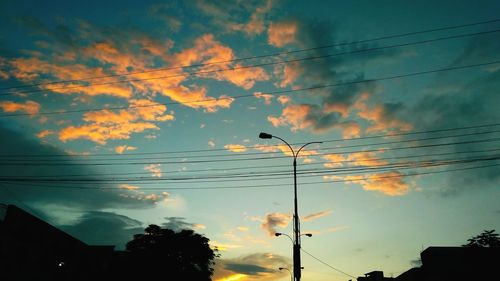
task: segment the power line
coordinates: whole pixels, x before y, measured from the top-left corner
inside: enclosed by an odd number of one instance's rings
[[[249,166],[224,168],[197,169],[181,171],[162,171],[161,174],[177,174],[205,172],[229,171],[244,170],[261,169],[276,168],[289,167],[289,164],[283,165],[269,165]],[[460,154],[466,154],[487,153],[500,151],[500,147],[496,149],[468,151],[459,151],[443,153],[409,155],[393,157],[382,157],[375,159],[378,161],[391,160],[395,160],[413,158],[442,156]],[[71,177],[85,177],[108,176],[133,175],[149,175],[153,173],[149,172],[125,172],[123,173],[108,173],[86,174],[55,175],[15,175],[11,177],[40,178],[48,178]],[[310,163],[302,163],[301,166],[314,166],[328,164],[341,164],[357,162],[358,163],[370,163],[375,161],[373,160],[343,160],[341,161],[326,161]],[[227,173],[220,173],[217,175],[230,175]],[[434,161],[440,159],[432,159],[434,158],[425,161]],[[232,175],[244,174],[242,173],[233,173]]]
[[[183,184],[200,183],[215,183],[247,181],[249,177],[253,181],[284,179],[293,174],[289,171],[270,171],[272,172],[254,173],[249,173],[222,175],[212,175],[201,177],[170,177],[166,178],[152,177],[118,178],[105,179],[91,178],[80,179],[64,178],[53,178],[49,179],[45,178],[27,177],[0,177],[0,181],[17,182],[39,182],[62,183],[71,183],[76,184],[93,182],[102,184],[107,183],[139,183],[146,184],[162,182],[174,182]],[[379,164],[368,166],[359,166],[329,169],[313,169],[299,172],[298,175],[302,175],[303,178],[315,177],[319,175],[347,175],[365,173],[376,173],[421,168],[430,168],[442,166],[465,164],[487,161],[494,161],[500,159],[500,155],[494,155],[485,157],[475,158],[449,159],[406,162],[387,164]]]
[[[43,160],[35,159],[15,159],[19,157],[12,158],[13,156],[0,155],[0,160],[19,161],[42,162],[60,162],[69,161],[73,162],[78,161],[118,161],[157,160],[183,159],[182,163],[187,163],[188,158],[189,159],[222,157],[225,158],[232,158],[240,156],[268,155],[270,152],[253,152],[249,153],[225,154],[196,155],[188,156],[149,157],[138,157],[126,158],[120,157],[115,159],[111,158],[85,159],[41,159]],[[470,133],[466,133],[451,135],[431,137],[415,139],[410,139],[394,141],[374,143],[350,145],[333,147],[327,147],[314,149],[313,151],[317,151],[340,150],[348,148],[374,146],[386,145],[393,144],[415,142],[434,140],[450,138],[481,135],[498,133],[500,130],[496,130],[494,131],[486,131]],[[308,156],[320,156],[330,154],[328,153],[315,153]],[[288,156],[278,156],[277,158],[285,158]],[[241,160],[246,160],[246,158],[241,158]],[[342,151],[336,154],[343,153]],[[324,141],[325,143],[330,141]],[[68,157],[72,157],[69,154]]]
[[[88,155],[84,154],[80,155],[58,154],[6,154],[0,155],[0,157],[61,157],[65,156],[75,157],[79,157],[110,156],[122,157],[127,156],[145,155],[168,154],[193,153],[202,152],[231,151],[226,148],[222,148],[218,149],[211,149],[189,150],[167,151],[148,152],[119,154],[113,153],[90,154]],[[322,140],[323,143],[334,142],[348,142],[355,141],[378,138],[388,138],[421,134],[427,134],[461,130],[485,128],[486,127],[493,127],[500,126],[500,123],[493,123],[491,124],[483,124],[471,126],[438,129],[432,130],[419,131],[399,133],[395,133],[380,135],[358,137],[347,139],[336,139]],[[275,147],[282,146],[278,144],[279,145],[257,145],[247,146],[241,145],[242,148],[247,149]],[[293,143],[290,145],[301,145],[304,143]]]
[[[386,49],[403,47],[424,44],[440,41],[461,38],[472,36],[482,35],[500,32],[500,28],[496,30],[486,31],[466,34],[450,36],[413,42],[386,46],[355,50],[338,53],[314,56],[288,60],[250,65],[233,67],[222,69],[203,71],[197,71],[165,76],[156,77],[140,78],[126,80],[122,80],[81,85],[68,86],[57,88],[32,90],[20,92],[11,92],[0,94],[0,96],[23,94],[28,94],[40,92],[63,90],[68,90],[84,88],[96,86],[100,86],[134,82],[139,82],[182,77],[186,77],[201,74],[203,75],[229,71],[268,66],[293,63],[328,58],[350,54],[354,54],[382,50]],[[145,107],[143,106],[135,106],[138,107]]]
[[[309,91],[327,88],[338,87],[365,83],[377,81],[384,81],[404,78],[442,72],[459,70],[494,65],[500,63],[500,60],[496,61],[493,61],[481,63],[459,66],[450,67],[403,74],[376,78],[372,79],[365,79],[346,82],[342,82],[331,84],[321,85],[303,88],[285,90],[270,92],[266,92],[263,94],[275,95],[287,93],[294,93],[302,91]],[[153,107],[163,105],[174,105],[185,104],[200,103],[208,101],[213,101],[213,99],[203,99],[205,100],[200,100],[188,102],[176,102],[160,103],[153,105],[135,106],[123,107],[125,106],[117,107],[99,108],[87,109],[55,111],[38,112],[37,115],[44,115],[65,114],[72,113],[91,112],[103,110],[110,110],[127,109],[143,107]],[[229,97],[220,97],[218,100],[246,98],[255,96],[252,94],[247,94],[245,95],[241,95]],[[32,116],[32,114],[26,113],[19,113],[15,114],[8,114],[0,115],[0,118],[24,116]]]
[[[341,270],[332,266],[331,265],[316,257],[305,250],[301,247],[301,250],[305,253],[319,262],[325,265],[338,272],[350,277],[355,278],[357,278],[356,277]]]
[[[388,175],[378,175],[367,177],[361,177],[353,179],[341,179],[306,182],[300,184],[302,185],[309,185],[333,183],[346,183],[344,182],[355,183],[365,181],[370,181],[391,178],[399,178],[433,174],[444,173],[477,169],[488,168],[500,166],[500,164],[492,164],[488,165],[478,166],[460,168],[435,171],[410,173],[406,174]],[[260,184],[258,185],[248,185],[226,186],[209,186],[201,187],[197,186],[183,187],[164,187],[166,186],[151,188],[140,188],[140,190],[145,191],[176,190],[208,190],[239,189],[285,187],[289,187],[291,184]],[[123,190],[123,188],[117,187],[108,187],[86,186],[77,185],[65,186],[57,185],[60,183],[50,183],[53,185],[33,184],[28,184],[24,182],[18,182],[5,180],[4,183],[20,185],[43,187],[49,188],[85,189],[112,190]],[[135,183],[138,184],[159,184],[157,183],[146,182],[144,183]]]
[[[230,159],[221,159],[203,160],[181,161],[166,161],[144,162],[131,162],[109,163],[62,163],[40,162],[16,162],[12,161],[8,162],[0,162],[0,166],[17,166],[21,165],[34,166],[99,166],[122,165],[138,165],[161,164],[184,164],[203,163],[224,162],[247,161],[267,160],[272,159],[288,158],[290,156],[269,156],[265,157],[242,158]],[[405,149],[426,148],[433,147],[479,143],[485,143],[499,141],[500,138],[491,138],[489,139],[485,139],[465,141],[458,142],[444,143],[420,145],[402,147],[384,148],[383,151],[401,150]],[[361,152],[380,152],[380,149],[373,149],[369,150],[359,150],[338,152],[318,154],[314,156],[336,155],[341,154]]]
[[[78,82],[99,79],[128,76],[170,70],[208,66],[226,63],[265,58],[287,55],[294,53],[306,52],[315,50],[346,46],[390,39],[435,32],[462,28],[499,22],[500,18],[491,20],[476,22],[452,26],[448,26],[399,34],[390,35],[351,42],[338,43],[315,47],[310,48],[293,50],[284,52],[280,52],[266,55],[260,55],[215,62],[185,65],[173,66],[161,68],[123,73],[112,74],[108,75],[88,77],[79,79],[63,80],[50,82],[38,83],[0,88],[0,91],[40,86],[57,84]]]

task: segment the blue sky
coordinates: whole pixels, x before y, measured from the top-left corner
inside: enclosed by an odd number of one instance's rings
[[[303,150],[298,160],[299,206],[302,232],[314,235],[301,239],[304,250],[342,272],[336,271],[303,252],[303,278],[314,280],[347,280],[377,269],[395,276],[413,266],[423,248],[430,246],[459,246],[485,229],[499,229],[498,114],[500,75],[498,1],[417,1],[319,1],[311,3],[288,1],[185,1],[103,1],[2,1],[0,12],[0,164],[0,201],[24,207],[89,244],[115,244],[119,248],[150,223],[177,229],[188,227],[206,235],[222,251],[213,280],[288,280],[289,276],[278,267],[291,267],[291,242],[285,237],[274,237],[273,232],[292,233],[293,192],[292,161],[287,147],[277,139],[262,140],[257,137],[262,130],[287,140],[296,149],[305,142],[322,141]]]

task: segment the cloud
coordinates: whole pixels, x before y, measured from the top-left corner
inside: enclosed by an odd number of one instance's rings
[[[282,256],[270,253],[254,253],[251,254],[230,259],[219,259],[216,263],[213,279],[217,281],[228,280],[278,280],[289,274],[288,272],[279,271],[278,268],[283,267],[292,268],[290,259]]]
[[[199,68],[197,76],[199,77],[215,79],[221,81],[226,81],[248,90],[253,87],[256,82],[268,80],[270,77],[262,67],[242,68],[242,65],[236,63],[232,64],[230,61],[235,59],[232,49],[217,42],[212,34],[206,34],[196,39],[192,48],[184,49],[173,57],[175,64],[186,65],[197,63],[203,63],[208,64]],[[228,71],[219,71],[221,70],[230,70]]]
[[[63,206],[74,210],[85,209],[100,210],[108,208],[148,208],[153,206],[155,201],[143,201],[136,198],[124,196],[129,195],[130,191],[117,189],[95,189],[103,185],[97,181],[91,185],[80,185],[77,190],[73,184],[48,184],[33,182],[19,182],[3,183],[0,192],[0,197],[5,204],[15,204],[20,201],[33,208],[45,211],[49,209],[56,209]],[[7,128],[5,124],[0,123],[0,134],[2,138],[0,149],[0,155],[17,155],[29,153],[36,155],[66,155],[65,152],[50,145],[40,143],[38,139],[25,136],[21,132]],[[35,177],[39,176],[82,175],[81,179],[87,179],[87,174],[94,174],[98,171],[90,166],[68,165],[59,166],[45,165],[15,165],[4,166],[0,172],[0,176]],[[65,158],[70,165],[79,163],[69,154]]]
[[[136,190],[140,188],[140,187],[132,185],[126,184],[122,184],[118,187],[129,190]]]
[[[10,112],[8,113],[20,111],[27,113],[31,115],[35,115],[40,111],[40,107],[41,107],[39,103],[32,101],[27,101],[24,103],[20,103],[9,101],[3,101],[1,102],[0,103],[0,108],[5,112]]]
[[[162,177],[162,171],[160,167],[161,167],[161,164],[151,164],[144,167],[144,170],[151,172],[151,176],[156,177]]]
[[[229,23],[228,25],[231,30],[244,32],[247,35],[252,36],[257,34],[261,34],[265,29],[264,16],[273,8],[273,1],[267,0],[262,5],[255,8],[250,17],[250,20],[246,23],[232,23],[234,24]]]
[[[302,218],[302,221],[306,222],[318,219],[319,218],[330,215],[333,212],[330,210],[324,210],[319,212],[307,215]]]
[[[168,39],[160,41],[146,34],[133,29],[126,30],[109,27],[100,28],[80,20],[77,28],[64,26],[70,36],[67,41],[72,43],[57,45],[47,53],[39,52],[30,54],[26,57],[8,59],[1,58],[0,63],[6,67],[11,76],[0,75],[4,78],[13,77],[24,83],[37,83],[39,89],[62,94],[78,94],[92,97],[102,95],[110,96],[124,100],[139,95],[153,97],[160,94],[191,108],[202,109],[208,112],[215,112],[221,108],[229,108],[234,98],[223,94],[218,97],[210,97],[205,86],[190,83],[187,79],[190,75],[185,68],[174,68],[160,72],[146,72],[152,69],[167,65],[209,64],[195,69],[199,77],[226,81],[248,90],[258,81],[268,80],[269,76],[263,68],[241,68],[239,64],[228,62],[235,58],[232,49],[216,41],[213,35],[206,34],[194,39],[193,47],[173,53],[171,49],[174,42]],[[47,37],[55,37],[58,32],[49,28],[41,23],[36,22],[37,28],[43,30],[42,34]],[[147,71],[138,75],[129,75],[124,83],[117,83],[116,74],[125,74],[143,70]],[[51,81],[68,81],[63,83],[52,84]],[[90,79],[87,77],[104,77]],[[160,80],[159,77],[169,77]],[[221,72],[213,71],[226,70]]]
[[[364,190],[371,191],[375,191],[391,196],[399,196],[407,194],[410,190],[410,185],[404,182],[404,175],[397,171],[392,172],[388,172],[368,175],[369,176],[347,176],[343,177],[347,184],[358,184],[362,186]]]
[[[186,229],[190,229],[194,230],[199,229],[203,229],[203,227],[199,227],[202,225],[200,224],[191,223],[184,221],[187,219],[183,217],[165,217],[166,222],[162,223],[162,227],[176,231],[180,231]]]
[[[412,125],[399,119],[397,116],[404,110],[404,106],[400,103],[388,103],[378,104],[371,107],[367,106],[364,102],[369,98],[367,93],[364,93],[356,102],[354,106],[359,111],[358,116],[365,120],[371,121],[372,125],[367,128],[366,131],[368,133],[387,132],[388,131],[405,132],[409,131],[413,129]]]
[[[93,211],[87,212],[80,216],[74,224],[58,226],[64,231],[90,245],[115,245],[117,249],[124,249],[127,242],[132,240],[134,234],[139,234],[144,232],[144,228],[141,222],[123,215],[120,215],[112,212]]]
[[[254,95],[257,99],[264,99],[264,103],[267,105],[270,105],[272,102],[273,97],[274,99],[274,95],[268,94],[264,94],[260,92],[255,92]]]
[[[266,214],[262,222],[261,227],[262,229],[266,231],[269,236],[273,236],[277,232],[276,228],[278,227],[282,228],[286,227],[289,223],[291,219],[292,216],[290,214],[278,213],[268,213],[270,214]]]
[[[280,22],[276,22],[269,25],[268,32],[268,44],[278,47],[282,47],[288,44],[294,43],[297,41],[298,23],[295,21],[284,21]]]
[[[84,115],[83,120],[90,124],[79,126],[69,126],[62,129],[59,133],[59,139],[64,142],[81,138],[90,140],[99,144],[105,144],[109,139],[114,140],[129,139],[132,133],[140,133],[146,130],[159,130],[156,124],[151,122],[161,122],[173,120],[173,116],[165,113],[167,107],[152,101],[142,100],[131,100],[129,108],[118,111],[118,113],[105,109],[104,110],[87,112]]]
[[[44,138],[50,135],[54,134],[54,131],[50,130],[44,130],[42,131],[41,131],[37,134],[35,135],[39,138]]]
[[[360,136],[363,132],[360,122],[366,120],[377,123],[369,129],[369,133],[382,130],[406,130],[410,127],[408,123],[395,118],[396,114],[395,106],[391,104],[381,107],[370,106],[362,115],[365,119],[354,113],[359,111],[355,106],[359,98],[365,95],[367,100],[380,90],[376,81],[367,81],[363,83],[355,83],[364,79],[363,66],[378,63],[386,63],[402,55],[397,51],[370,52],[359,56],[331,56],[324,59],[306,60],[274,68],[274,75],[282,81],[277,82],[276,86],[296,89],[327,85],[339,85],[334,87],[316,88],[313,94],[318,97],[317,101],[303,102],[304,98],[299,96],[295,102],[288,101],[279,116],[274,115],[268,116],[268,121],[274,126],[289,126],[292,131],[310,130],[316,133],[322,133],[336,129],[341,131],[344,138],[351,138]],[[281,48],[287,44],[294,44],[300,46],[327,46],[342,39],[336,38],[336,27],[325,21],[302,19],[291,19],[271,25],[269,29],[269,43]],[[313,49],[307,55],[314,57],[328,56],[332,54],[359,50],[376,46],[368,46],[356,43],[338,47]],[[381,127],[387,121],[392,121],[385,126]]]
[[[349,165],[356,166],[380,166],[388,164],[388,162],[383,160],[378,159],[377,154],[383,152],[383,150],[377,152],[372,151],[368,152],[357,152],[348,154],[346,158],[346,161],[350,161]]]
[[[221,33],[228,33],[241,32],[250,37],[260,34],[265,30],[266,24],[265,18],[269,13],[275,2],[271,0],[261,1],[226,2],[224,1],[210,1],[196,0],[194,2],[197,9],[202,12],[202,14],[210,19],[204,27],[211,30],[216,29]]]
[[[228,144],[224,146],[224,148],[232,152],[244,152],[248,149],[245,146],[237,144]]]
[[[153,16],[160,19],[165,23],[167,28],[174,32],[178,32],[183,24],[182,18],[183,16],[182,10],[178,8],[178,5],[176,5],[176,2],[170,2],[168,3],[154,4],[149,7],[149,13]]]
[[[115,147],[115,152],[119,154],[122,154],[126,151],[132,151],[137,149],[137,147],[125,145],[123,145]]]

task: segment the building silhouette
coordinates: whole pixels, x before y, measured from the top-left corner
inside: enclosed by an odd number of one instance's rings
[[[0,204],[0,280],[87,280],[98,277],[103,277],[110,273],[113,266],[114,246],[90,246],[40,219],[13,205],[6,205]]]
[[[396,277],[384,277],[382,271],[375,271],[368,273],[363,277],[358,277],[357,281],[379,281],[384,280],[407,281],[437,281],[472,280],[498,280],[498,269],[500,265],[500,247],[429,247],[420,253],[422,264],[420,267],[412,268]]]

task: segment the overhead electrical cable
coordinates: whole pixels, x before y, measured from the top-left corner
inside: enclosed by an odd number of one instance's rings
[[[233,154],[222,154],[200,155],[187,155],[179,156],[157,157],[131,157],[127,158],[121,157],[115,158],[79,159],[72,159],[72,156],[68,155],[68,159],[37,159],[30,159],[26,157],[0,155],[0,161],[11,161],[11,163],[15,163],[17,161],[44,162],[60,162],[69,161],[74,163],[80,161],[127,161],[150,160],[160,160],[183,159],[182,162],[185,163],[190,159],[205,158],[214,158],[218,157],[227,158],[231,158],[243,156],[268,155],[271,152],[253,152],[249,153],[237,152],[233,152]],[[304,157],[312,157],[317,156],[328,155],[331,153],[317,153],[318,151],[341,150],[348,148],[376,146],[397,144],[402,143],[419,142],[433,140],[471,136],[499,133],[500,130],[496,130],[492,131],[484,131],[442,136],[430,137],[415,139],[409,139],[394,141],[374,143],[367,143],[361,144],[330,147],[323,147],[310,150],[310,151],[314,151],[314,154],[305,155]],[[276,158],[286,158],[286,156],[280,156]],[[274,151],[273,153],[277,153],[281,151]],[[240,158],[241,160],[245,160],[247,158]],[[342,151],[337,152],[342,154]]]
[[[403,74],[368,79],[364,79],[346,82],[333,83],[333,84],[320,85],[309,87],[269,92],[264,92],[264,94],[275,95],[289,93],[295,93],[303,91],[311,91],[320,89],[338,87],[365,83],[377,81],[384,81],[404,78],[443,72],[460,70],[494,65],[496,64],[500,64],[500,60],[486,62],[466,65],[448,67]],[[195,104],[215,100],[212,98],[210,99],[205,99],[192,101],[159,103],[153,105],[131,106],[123,106],[99,108],[70,110],[46,111],[39,112],[35,115],[55,115],[72,113],[93,112],[103,110],[114,110],[138,108],[153,107],[164,105]],[[254,97],[253,93],[252,94],[239,95],[230,97],[221,97],[217,100],[232,100],[242,98]],[[18,113],[14,114],[6,114],[0,115],[0,118],[26,116],[33,116],[33,114],[27,113]]]
[[[375,159],[363,160],[326,161],[307,163],[302,163],[300,167],[308,167],[328,164],[331,165],[342,165],[348,163],[372,163],[376,161],[396,160],[403,159],[413,158],[432,157],[424,161],[442,160],[441,159],[431,158],[437,156],[443,156],[459,154],[465,154],[488,153],[486,156],[492,152],[496,152],[500,151],[500,147],[495,149],[464,151],[458,151],[443,153],[429,153],[423,154],[388,157],[379,157]],[[218,168],[184,170],[168,171],[161,171],[161,174],[174,174],[179,175],[203,172],[212,172],[210,175],[214,175],[215,172],[224,172],[215,175],[238,175],[251,173],[252,172],[227,173],[229,172],[239,170],[247,170],[264,169],[269,171],[269,168],[282,168],[286,167],[290,168],[290,164],[281,164],[279,165],[268,165],[250,166]],[[41,178],[51,178],[70,177],[74,178],[85,177],[105,177],[127,175],[151,175],[153,172],[123,172],[121,173],[101,173],[81,174],[35,175],[9,175],[9,177]],[[310,170],[301,168],[299,171]]]
[[[277,159],[289,158],[289,156],[269,156],[265,157],[240,158],[232,159],[219,159],[203,160],[181,161],[166,161],[144,162],[129,162],[107,163],[75,163],[70,161],[63,163],[41,162],[18,161],[0,162],[0,166],[17,166],[21,165],[30,166],[99,166],[122,165],[138,165],[161,164],[174,164],[205,163],[224,162],[247,161],[251,161]],[[384,148],[383,151],[388,151],[409,149],[422,148],[437,147],[453,145],[457,145],[477,143],[484,143],[500,141],[500,138],[490,138],[488,139],[473,140],[456,142],[431,144],[397,147]],[[381,152],[381,149],[372,149],[368,150],[359,150],[325,153],[310,156],[340,155],[341,154],[361,152]]]
[[[98,156],[127,156],[146,155],[169,154],[194,153],[200,153],[220,151],[231,151],[227,148],[222,148],[218,149],[211,149],[189,150],[163,151],[119,154],[113,153],[87,154],[77,154],[73,155],[67,154],[4,154],[0,155],[0,159],[2,157],[64,157],[68,156],[75,157],[82,157],[84,158]],[[381,135],[366,136],[360,137],[355,137],[347,139],[342,138],[322,140],[323,143],[336,142],[349,142],[356,141],[379,138],[390,138],[421,134],[429,134],[453,131],[484,128],[487,127],[495,127],[500,126],[500,123],[493,123],[489,124],[482,124],[471,126],[458,127],[419,131],[406,132],[385,134]],[[280,144],[274,144],[272,145],[255,145],[247,146],[241,145],[242,148],[247,149],[278,147],[283,146]],[[305,143],[291,143],[292,146],[298,145],[302,145]]]
[[[437,38],[418,41],[385,46],[354,50],[337,53],[313,56],[301,58],[256,64],[243,66],[229,67],[222,69],[188,72],[184,73],[157,77],[140,78],[96,83],[90,83],[83,85],[73,85],[56,88],[48,88],[26,91],[17,91],[0,94],[0,96],[15,95],[23,94],[23,95],[42,92],[47,92],[61,90],[69,90],[97,86],[101,86],[118,84],[135,82],[139,82],[168,79],[172,78],[185,77],[196,75],[203,75],[252,68],[270,66],[274,65],[285,64],[322,59],[345,55],[376,51],[387,49],[404,47],[431,43],[446,40],[496,33],[500,32],[500,29],[471,33]],[[159,105],[138,105],[136,106],[131,106],[131,108],[158,106]],[[186,104],[186,101],[181,103]]]
[[[397,175],[377,176],[356,178],[355,180],[332,180],[324,181],[302,182],[300,184],[301,186],[306,185],[315,185],[332,183],[353,182],[357,182],[369,180],[374,180],[392,178],[398,178],[415,176],[444,173],[469,170],[488,168],[500,166],[500,164],[492,164],[490,165],[486,165],[444,170],[424,172],[412,173]],[[161,187],[147,188],[141,187],[138,191],[151,191],[174,190],[222,190],[235,189],[266,188],[285,187],[289,187],[291,184],[281,184],[276,184],[245,185],[229,186],[217,186],[201,187],[197,186],[185,187],[167,187],[163,186]],[[28,186],[61,189],[68,189],[93,190],[91,189],[100,190],[125,190],[124,188],[116,187],[79,186],[68,186],[46,185],[40,184],[18,183],[13,183],[7,181],[3,182],[13,185]]]
[[[23,88],[66,83],[70,83],[90,80],[116,77],[120,77],[141,74],[170,70],[201,67],[234,62],[264,58],[275,57],[297,53],[330,48],[346,46],[390,39],[392,39],[441,31],[456,29],[499,22],[500,22],[500,19],[491,19],[493,20],[488,20],[451,26],[447,26],[436,28],[410,32],[398,34],[389,35],[367,39],[351,42],[346,42],[331,44],[309,48],[292,50],[264,55],[260,55],[213,62],[196,64],[173,66],[168,67],[135,71],[124,73],[119,73],[100,76],[87,77],[79,79],[63,80],[14,86],[0,88],[0,91]]]
[[[253,173],[234,175],[214,175],[202,177],[146,177],[124,178],[113,178],[109,179],[93,178],[78,179],[70,178],[55,178],[49,179],[45,178],[21,177],[0,177],[0,182],[39,182],[85,184],[91,182],[103,184],[108,183],[131,183],[146,184],[162,182],[174,182],[178,184],[207,183],[218,183],[244,181],[250,180],[255,181],[268,180],[287,179],[294,174],[290,171],[279,171],[277,172]],[[490,156],[477,158],[445,159],[437,161],[420,161],[373,165],[369,166],[362,166],[322,169],[315,169],[297,172],[302,178],[316,177],[319,175],[347,175],[365,173],[375,173],[413,169],[465,164],[487,161],[493,161],[500,160],[500,154]]]

